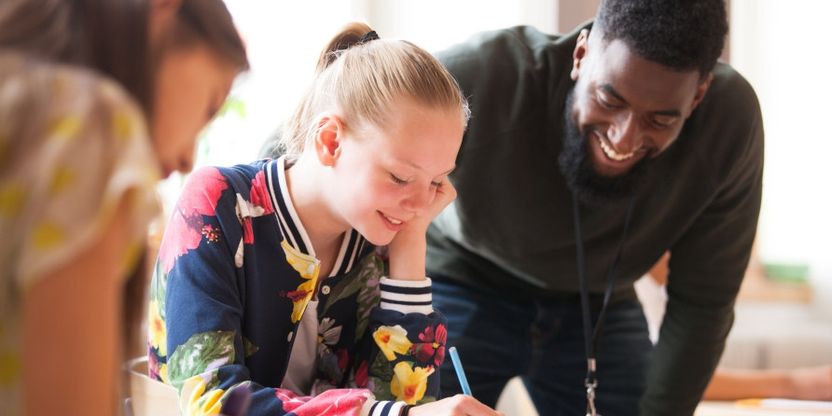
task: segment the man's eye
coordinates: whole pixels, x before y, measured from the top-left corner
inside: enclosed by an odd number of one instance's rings
[[[598,96],[596,100],[603,108],[608,109],[615,109],[620,108],[620,106],[615,104],[608,101],[603,97],[602,96]]]
[[[653,125],[657,128],[667,128],[674,124],[674,123],[676,121],[676,117],[670,117],[660,116],[658,117],[654,117],[652,121]]]

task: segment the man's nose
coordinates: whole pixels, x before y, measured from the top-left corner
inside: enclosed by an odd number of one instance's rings
[[[623,114],[610,125],[607,132],[607,137],[616,152],[620,154],[628,154],[637,150],[643,146],[644,141],[638,119],[633,112],[629,112]]]

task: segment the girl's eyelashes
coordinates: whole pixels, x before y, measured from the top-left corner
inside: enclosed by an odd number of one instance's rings
[[[403,179],[396,175],[392,173],[388,173],[392,181],[396,184],[401,185],[405,185],[410,183],[412,181],[409,179]],[[433,187],[438,188],[442,186],[442,181],[431,181],[430,185]]]
[[[408,183],[408,180],[400,178],[394,174],[390,172],[390,176],[393,182],[399,185],[404,185]]]

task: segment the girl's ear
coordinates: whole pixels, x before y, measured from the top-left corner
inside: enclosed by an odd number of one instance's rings
[[[341,153],[340,143],[344,135],[344,127],[342,121],[336,115],[328,114],[321,117],[318,121],[318,126],[315,136],[315,151],[319,161],[325,166],[334,166]]]

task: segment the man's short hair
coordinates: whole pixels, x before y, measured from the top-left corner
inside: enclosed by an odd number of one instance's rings
[[[724,41],[728,28],[725,4],[723,0],[603,0],[594,23],[596,29],[600,27],[604,41],[621,40],[641,57],[674,69],[683,70],[698,70],[703,76],[711,72],[723,49]]]

